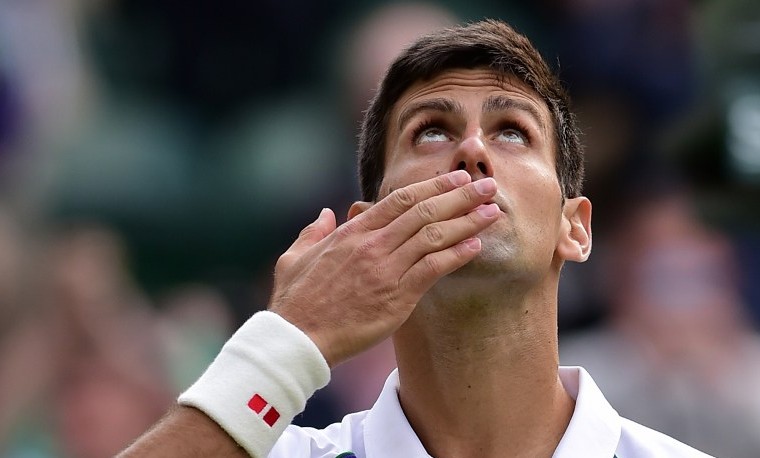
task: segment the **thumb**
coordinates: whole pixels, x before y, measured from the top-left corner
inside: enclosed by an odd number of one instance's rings
[[[337,226],[336,217],[333,211],[328,208],[323,208],[316,220],[304,228],[299,235],[288,251],[299,253],[308,249],[323,239],[335,230]]]

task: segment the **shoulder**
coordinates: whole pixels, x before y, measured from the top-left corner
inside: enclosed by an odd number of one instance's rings
[[[621,434],[616,455],[619,458],[628,458],[664,456],[674,458],[711,458],[710,456],[678,441],[671,437],[635,422],[621,417]]]
[[[333,458],[343,452],[351,451],[362,457],[364,448],[363,441],[364,422],[367,411],[346,415],[341,422],[330,425],[323,429],[319,429],[292,425],[288,426],[269,453],[268,458]]]

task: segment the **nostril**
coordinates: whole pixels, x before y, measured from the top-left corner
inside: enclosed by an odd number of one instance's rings
[[[478,162],[477,165],[478,170],[485,175],[488,175],[486,165],[482,162]]]
[[[467,167],[465,162],[463,161],[459,162],[459,163],[457,167],[457,170],[466,170]]]

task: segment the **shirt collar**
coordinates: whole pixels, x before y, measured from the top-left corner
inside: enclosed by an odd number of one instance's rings
[[[559,367],[559,375],[565,389],[576,401],[575,408],[570,422],[553,456],[555,458],[610,458],[614,456],[621,433],[621,421],[618,414],[607,401],[587,371],[580,367]]]
[[[565,389],[576,401],[575,409],[569,425],[552,458],[613,458],[621,434],[621,421],[619,415],[608,403],[591,377],[582,367],[560,367],[559,375]],[[431,458],[411,427],[402,410],[398,397],[399,378],[398,371],[394,370],[388,378],[378,399],[367,415],[364,430],[364,439],[367,458],[397,457],[402,456],[412,458]]]
[[[378,399],[367,415],[365,422],[364,434],[365,448],[367,458],[395,457],[424,458],[431,458],[410,425],[402,410],[398,397],[399,379],[397,368],[388,377]]]

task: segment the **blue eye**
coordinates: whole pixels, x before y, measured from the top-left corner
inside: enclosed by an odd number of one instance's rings
[[[435,127],[431,127],[422,131],[416,138],[416,144],[439,142],[445,142],[449,140],[449,136],[440,129]]]
[[[525,136],[518,131],[514,129],[505,129],[500,132],[497,136],[497,140],[509,143],[525,144],[526,142]]]

